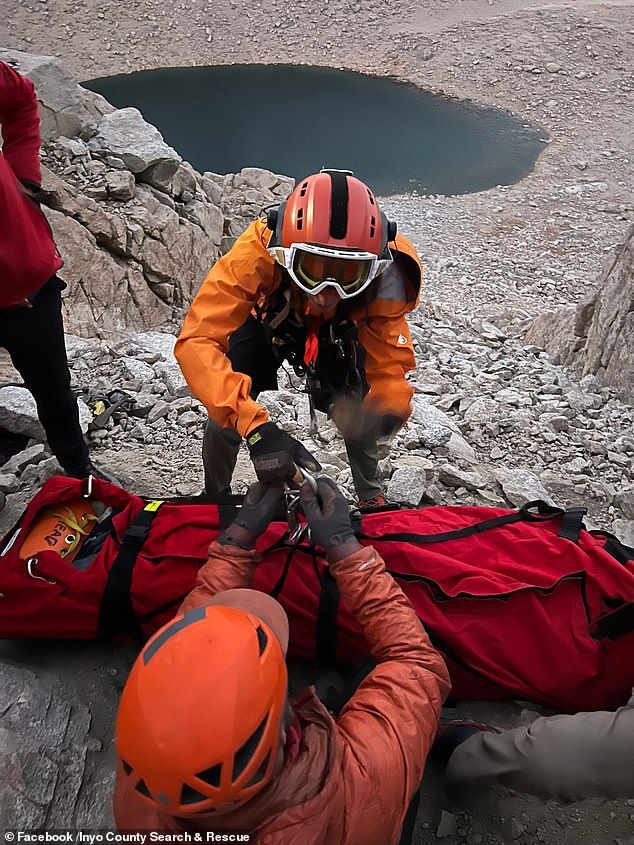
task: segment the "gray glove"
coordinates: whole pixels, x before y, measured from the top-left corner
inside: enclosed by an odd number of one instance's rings
[[[266,529],[272,519],[279,518],[283,511],[282,498],[282,489],[278,486],[267,486],[257,481],[249,487],[241,508],[233,521],[226,530],[222,532],[218,539],[221,544],[237,546],[246,549],[252,549],[257,539]]]
[[[326,477],[319,477],[317,481],[317,495],[307,481],[300,487],[300,502],[314,539],[317,544],[324,548],[328,560],[333,564],[361,548],[355,536],[351,525],[348,504],[334,482]]]
[[[368,407],[364,403],[346,396],[337,396],[329,408],[329,415],[336,425],[346,442],[359,443],[376,440],[383,441],[392,437],[404,425],[405,421],[403,417],[391,412],[379,412]]]

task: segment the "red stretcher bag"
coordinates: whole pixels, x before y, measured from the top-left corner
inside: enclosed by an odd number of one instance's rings
[[[474,507],[435,507],[364,514],[356,526],[361,544],[375,546],[411,602],[434,643],[446,657],[456,698],[524,699],[568,711],[614,708],[628,700],[634,681],[634,552],[607,533],[585,531],[582,508],[563,510],[536,502],[515,511]],[[88,493],[86,481],[57,477],[47,482],[0,545],[0,637],[26,637],[87,639],[129,635],[141,642],[175,614],[206,558],[209,543],[230,520],[236,505],[148,501],[101,480],[93,480],[88,498],[100,521],[85,534],[69,562],[37,535],[36,554],[20,555],[26,539],[32,545],[42,512],[54,505],[56,514]],[[273,523],[257,543],[264,557],[256,572],[254,586],[275,595],[288,612],[291,633],[289,656],[328,665],[354,662],[368,651],[355,620],[340,599],[322,553],[305,540],[289,544],[286,523]]]

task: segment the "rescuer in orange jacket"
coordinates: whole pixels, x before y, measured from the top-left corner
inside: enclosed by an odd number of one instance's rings
[[[176,618],[153,636],[138,657],[123,691],[116,727],[115,742],[119,764],[113,803],[118,829],[181,832],[247,833],[261,845],[394,845],[399,841],[408,805],[418,789],[426,758],[437,731],[441,706],[450,688],[445,662],[431,644],[415,612],[373,547],[362,548],[354,537],[345,500],[330,479],[318,479],[317,496],[305,482],[299,494],[315,543],[323,547],[342,597],[363,629],[373,660],[372,667],[334,719],[311,688],[290,703],[287,698],[287,671],[284,657],[289,636],[288,621],[282,607],[268,595],[247,588],[261,556],[252,547],[280,504],[279,491],[254,484],[237,519],[210,546],[208,560]]]
[[[408,419],[413,391],[405,376],[416,364],[405,314],[417,306],[421,281],[421,263],[410,241],[396,234],[396,224],[386,218],[369,188],[347,171],[323,171],[300,181],[285,203],[253,223],[209,272],[189,311],[174,351],[193,394],[206,406],[209,416],[203,447],[206,491],[217,496],[228,492],[241,438],[245,438],[259,479],[268,484],[292,478],[297,464],[313,472],[321,467],[303,445],[268,419],[268,412],[255,400],[260,391],[277,388],[277,369],[287,360],[298,375],[305,376],[312,408],[330,413],[344,437],[357,494],[364,503],[382,498],[382,486],[378,468],[377,437],[391,436]]]

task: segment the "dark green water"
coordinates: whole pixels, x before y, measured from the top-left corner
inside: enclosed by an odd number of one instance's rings
[[[161,69],[92,80],[83,85],[102,94],[116,107],[136,106],[161,131],[166,141],[199,171],[236,172],[249,165],[300,178],[324,167],[350,169],[380,195],[416,190],[425,193],[461,194],[516,182],[530,172],[545,143],[542,132],[503,111],[437,96],[411,85],[388,79],[326,68],[284,65],[236,65]]]

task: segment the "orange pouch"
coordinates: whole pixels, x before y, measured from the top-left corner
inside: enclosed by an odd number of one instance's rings
[[[42,551],[54,551],[67,562],[72,562],[82,545],[99,520],[87,498],[80,497],[62,505],[52,505],[43,509],[33,522],[18,554],[24,561]]]

